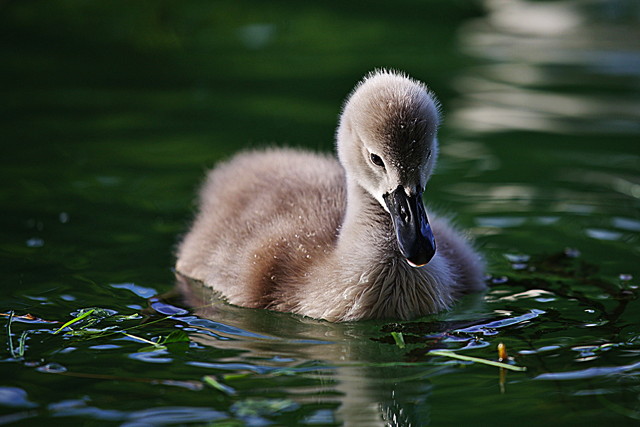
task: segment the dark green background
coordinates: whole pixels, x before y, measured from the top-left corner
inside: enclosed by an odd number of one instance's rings
[[[162,294],[173,287],[173,248],[193,216],[195,191],[206,169],[241,149],[271,145],[299,146],[329,152],[342,101],[359,79],[377,66],[400,69],[429,84],[443,103],[442,158],[425,198],[433,208],[452,215],[474,235],[489,261],[492,276],[527,274],[512,269],[503,254],[542,256],[577,247],[583,260],[598,267],[597,276],[617,287],[620,273],[635,276],[618,286],[632,289],[638,278],[640,215],[640,82],[639,7],[633,0],[485,2],[478,1],[316,2],[268,1],[0,1],[0,172],[2,296],[0,310],[66,322],[79,308],[97,306],[131,315],[147,305],[143,295],[112,284],[150,288]],[[380,321],[336,326],[285,315],[224,307],[210,320],[202,313],[179,322],[146,328],[149,340],[181,326],[191,333],[192,343],[188,351],[140,356],[140,343],[115,337],[86,342],[50,336],[47,325],[14,324],[15,342],[23,329],[39,329],[28,339],[25,360],[16,360],[6,351],[0,366],[0,421],[40,425],[53,416],[88,425],[120,424],[257,423],[335,425],[349,419],[353,424],[372,425],[372,418],[402,414],[403,425],[510,425],[631,423],[640,416],[637,399],[638,305],[634,301],[618,314],[616,302],[587,280],[577,280],[569,286],[587,299],[572,298],[553,277],[544,283],[552,291],[524,293],[514,280],[493,286],[483,302],[471,299],[452,312],[424,320],[407,349],[398,349],[388,337],[392,327]],[[433,339],[466,355],[495,359],[495,345],[503,340],[527,373],[508,373],[505,395],[499,392],[499,370],[481,365],[461,365],[423,355]],[[196,390],[137,380],[200,380],[203,375],[251,374],[228,382],[238,393],[230,397],[213,389]],[[431,323],[475,320],[514,319],[514,325],[497,328],[491,333],[462,333],[456,323],[443,334]],[[611,367],[610,376],[588,370],[583,379],[548,381],[536,378],[541,374],[577,371]],[[89,378],[51,374],[60,367]],[[529,320],[517,320],[533,310],[545,312]],[[247,416],[256,401],[267,406]],[[409,362],[382,368],[381,363]]]

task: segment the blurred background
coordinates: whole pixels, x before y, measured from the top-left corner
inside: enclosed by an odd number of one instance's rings
[[[140,290],[133,293],[111,285],[132,284],[161,294],[173,288],[173,248],[194,214],[195,192],[208,167],[242,149],[278,145],[332,151],[336,123],[344,98],[364,75],[377,67],[397,68],[428,84],[441,100],[444,118],[440,133],[441,159],[424,198],[434,209],[454,216],[462,228],[469,230],[488,259],[492,277],[527,268],[529,257],[570,250],[597,268],[599,276],[627,287],[638,283],[640,247],[640,3],[635,0],[441,0],[381,2],[343,1],[160,1],[0,0],[0,201],[2,205],[0,254],[3,282],[2,312],[30,312],[42,318],[63,319],[81,307],[102,306],[122,313],[146,306]],[[89,400],[102,407],[123,405],[103,397],[100,383],[65,382],[67,389],[83,386],[85,390],[52,397],[42,390],[64,385],[10,358],[4,361],[4,414],[23,414],[25,419],[62,415],[52,403],[85,398],[72,416],[105,421],[105,414],[86,410]],[[637,400],[628,399],[638,380],[622,389],[599,383],[554,392],[571,402],[540,404],[551,390],[525,378],[521,393],[545,420],[569,413],[568,425],[597,415],[624,423],[638,417]],[[142,369],[126,357],[130,349],[114,350],[118,357],[80,346],[83,350],[64,357],[49,348],[35,358],[87,370],[87,353],[127,376]],[[575,299],[561,297],[541,303],[539,294],[520,296],[514,309],[513,290],[499,288],[484,313],[515,316],[546,303],[545,310],[563,312]],[[557,348],[535,360],[548,371],[573,369],[585,341],[581,328],[550,340]],[[445,405],[431,408],[423,401],[419,415],[446,426],[455,402],[485,390],[466,385],[466,392],[458,396],[453,381],[427,399]],[[616,318],[616,331],[592,331],[587,345],[636,343],[638,310],[628,310]],[[151,397],[113,417],[120,424],[153,405],[176,406],[174,397],[138,386]],[[259,322],[287,348],[287,333],[299,319],[267,316]],[[346,400],[336,396],[314,419],[320,424],[340,423]],[[590,366],[628,366],[636,347],[589,360]],[[381,329],[378,323],[329,333],[369,342]],[[599,389],[620,399],[623,410],[602,416],[605,405],[586,390]],[[245,342],[247,335],[237,331],[238,359],[248,364],[263,356]],[[553,326],[582,328],[595,322],[581,307],[573,319]],[[513,332],[519,346],[538,352],[537,336]],[[295,398],[295,385],[274,380],[273,393]],[[306,396],[316,402],[325,393],[350,394],[326,384]],[[349,372],[343,385],[372,380],[370,372]],[[185,375],[188,356],[166,368]],[[404,392],[427,396],[417,383],[408,381]],[[236,396],[215,403],[222,413],[240,398]],[[315,409],[299,402],[297,423]],[[317,353],[294,358],[298,362],[322,359]],[[316,337],[325,326],[299,333]],[[484,349],[492,338],[474,338]],[[467,372],[472,384],[482,384],[481,378]],[[253,323],[238,325],[238,331],[251,331]],[[544,358],[562,358],[564,365],[555,365]],[[279,411],[262,419],[279,420]],[[506,410],[508,403],[488,402]],[[306,373],[294,377],[304,384]],[[584,291],[596,298],[600,291]]]

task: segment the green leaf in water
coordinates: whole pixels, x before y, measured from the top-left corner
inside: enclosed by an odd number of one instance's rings
[[[391,332],[391,335],[394,339],[395,343],[398,347],[402,349],[405,348],[405,343],[404,338],[402,332]]]
[[[223,375],[223,379],[228,381],[229,380],[233,380],[245,378],[246,378],[252,375],[248,373],[233,373],[231,374],[225,374]]]
[[[139,313],[133,313],[135,314],[127,315],[114,315],[110,317],[115,321],[119,321],[136,320],[143,318],[142,317]]]
[[[10,353],[13,358],[19,359],[23,358],[25,353],[26,347],[26,340],[27,336],[30,331],[27,330],[23,331],[18,341],[18,348],[16,349],[13,343],[11,326],[13,321],[14,316],[14,312],[11,310],[9,317],[7,325],[7,335]]]
[[[10,353],[13,358],[19,359],[23,358],[26,350],[26,341],[28,334],[32,331],[26,330],[22,332],[18,340],[18,348],[16,349],[13,343],[11,326],[13,322],[14,314],[12,310],[9,315],[7,326],[7,335]],[[26,316],[18,316],[23,318]]]
[[[460,360],[473,362],[480,363],[501,368],[508,369],[514,371],[526,371],[526,367],[515,366],[500,362],[493,361],[491,360],[462,355],[449,351],[432,350],[427,354],[434,356],[439,356],[448,357]]]
[[[116,334],[124,334],[128,331],[144,327],[148,327],[156,323],[164,321],[168,317],[162,317],[154,320],[123,328],[114,325],[105,327],[101,329],[89,329],[85,328],[80,330],[67,331],[66,334],[78,336],[87,339],[94,339]],[[137,320],[142,317],[138,314],[131,315],[114,315],[109,317],[110,320],[114,320],[119,322],[122,320]],[[136,340],[140,337],[130,336]],[[97,322],[102,319],[96,319]]]
[[[182,343],[187,343],[190,341],[187,333],[182,330],[174,330],[167,336],[163,338],[158,341],[159,344]]]
[[[101,329],[87,328],[65,331],[65,335],[75,336],[88,339],[93,338],[98,338],[103,336],[112,334],[119,331],[114,331],[117,327],[112,326]]]
[[[220,382],[214,377],[210,375],[203,376],[203,382],[211,387],[228,395],[236,395],[236,390],[231,387]]]
[[[92,314],[95,310],[96,309],[82,309],[81,311],[80,309],[80,314],[78,315],[73,319],[69,321],[62,325],[59,329],[54,332],[54,334],[57,334],[64,330],[67,327],[81,320],[86,318]]]
[[[188,336],[183,330],[177,330],[172,332],[167,337],[160,337],[157,341],[153,341],[121,331],[123,335],[135,340],[143,342],[150,345],[150,347],[145,347],[139,350],[140,352],[162,350],[168,349],[171,350],[186,350],[190,341]]]
[[[84,337],[85,335],[89,335],[92,339],[101,334],[109,334],[119,332],[113,330],[118,328],[112,325],[101,328],[91,328],[96,324],[107,318],[111,320],[119,322],[125,320],[136,320],[140,318],[139,314],[127,315],[117,315],[112,311],[102,308],[96,307],[80,309],[76,317],[65,324],[53,333],[57,334],[74,324],[78,327],[74,330],[65,331],[66,334]]]
[[[122,332],[122,334],[130,338],[150,345],[156,349],[162,349],[166,348],[165,346],[157,342],[156,342],[137,336],[124,332]]]
[[[12,339],[11,325],[13,320],[14,313],[15,312],[11,311],[9,317],[8,322],[6,327],[7,331],[7,335],[9,347],[9,350],[12,357],[16,358],[18,357],[15,351],[15,350]]]
[[[18,357],[22,358],[24,356],[26,347],[26,338],[29,332],[30,331],[27,330],[23,331],[18,342],[19,346],[18,347]]]
[[[188,334],[182,330],[174,330],[167,336],[158,340],[158,343],[162,345],[170,351],[175,352],[185,351],[188,349],[190,340]]]

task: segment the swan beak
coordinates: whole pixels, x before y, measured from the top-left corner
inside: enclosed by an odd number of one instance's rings
[[[416,191],[414,195],[408,196],[403,186],[398,186],[395,190],[390,193],[384,194],[383,198],[388,208],[392,218],[400,251],[407,261],[413,267],[420,267],[428,263],[435,254],[436,250],[435,239],[426,215],[422,199],[422,192]]]

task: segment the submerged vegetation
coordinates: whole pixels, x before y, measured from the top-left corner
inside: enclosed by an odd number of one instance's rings
[[[574,250],[549,256],[506,256],[505,275],[488,279],[491,285],[487,304],[492,305],[493,295],[504,295],[499,298],[515,301],[525,295],[537,297],[544,302],[556,297],[573,300],[586,310],[597,311],[598,325],[586,325],[568,314],[534,308],[523,313],[518,310],[498,316],[454,314],[455,320],[441,320],[442,315],[426,320],[380,324],[378,337],[371,341],[379,346],[393,345],[402,351],[395,361],[368,361],[365,367],[390,369],[453,367],[452,363],[461,363],[459,369],[475,364],[499,368],[498,383],[502,393],[508,392],[506,371],[515,371],[532,379],[561,379],[569,373],[587,378],[600,372],[549,372],[539,357],[562,347],[536,348],[525,341],[529,335],[520,332],[535,325],[536,342],[544,341],[545,335],[552,335],[561,330],[566,333],[572,328],[605,328],[612,333],[619,333],[625,326],[617,324],[627,304],[637,297],[637,289],[626,276],[619,284],[599,277],[594,266],[579,259]],[[270,399],[243,398],[248,382],[283,376],[295,376],[303,372],[333,370],[360,364],[358,360],[327,363],[320,360],[309,366],[262,370],[247,365],[215,374],[172,378],[169,372],[157,377],[125,376],[92,370],[87,372],[71,371],[64,366],[48,359],[81,345],[85,348],[116,348],[122,340],[136,345],[127,352],[148,353],[147,360],[180,358],[197,366],[202,364],[194,354],[201,346],[199,336],[204,330],[201,318],[176,305],[176,294],[170,293],[166,298],[154,296],[149,299],[149,308],[128,314],[120,314],[113,310],[96,307],[79,309],[73,312],[71,319],[45,320],[31,314],[17,315],[12,312],[2,314],[6,319],[6,346],[11,360],[40,372],[95,380],[153,384],[204,392],[209,389],[235,402],[238,417],[281,415],[300,407],[294,400],[280,398]],[[610,344],[590,343],[588,354],[620,348],[640,352],[640,344],[634,339],[625,342],[619,338]],[[638,417],[640,413],[605,399],[602,404],[630,418]],[[467,353],[487,354],[489,347],[494,349],[493,357],[473,357]],[[622,367],[609,374],[623,373],[636,367]],[[514,357],[507,357],[506,340]],[[193,312],[197,313],[208,307],[193,307]],[[210,306],[215,307],[225,303],[213,301]],[[519,266],[509,265],[516,257]],[[430,374],[420,373],[418,377],[428,378]],[[237,331],[228,336],[238,339]],[[279,318],[289,316],[274,312]]]

